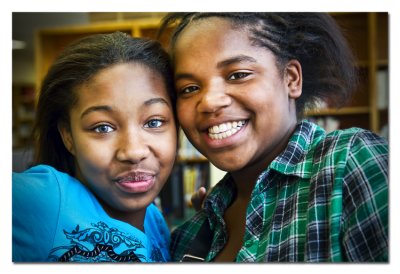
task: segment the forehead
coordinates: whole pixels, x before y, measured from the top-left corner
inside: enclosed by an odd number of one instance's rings
[[[168,99],[168,93],[163,79],[161,75],[147,66],[139,63],[124,63],[122,64],[117,64],[102,70],[97,73],[87,82],[78,88],[78,103],[91,103],[99,101],[119,103],[121,104],[134,103],[140,102],[148,99],[149,97],[158,96],[164,97]]]
[[[238,56],[247,56],[261,63],[275,60],[273,55],[270,50],[255,43],[252,37],[251,31],[249,27],[232,22],[228,19],[217,17],[208,17],[190,23],[181,33],[176,41],[173,58],[175,65],[175,72],[181,72],[190,69],[198,68],[206,66],[210,68],[215,65]]]
[[[217,35],[224,39],[229,38],[233,38],[228,34],[234,33],[238,34],[239,33],[249,38],[249,33],[247,25],[235,23],[227,18],[215,17],[207,17],[203,18],[197,19],[191,22],[181,31],[176,40],[176,44],[182,43],[182,40],[194,39],[201,40],[206,38],[212,35]],[[240,38],[243,39],[243,37]]]
[[[146,85],[157,86],[164,83],[162,76],[160,73],[152,69],[148,66],[138,62],[131,62],[127,63],[118,63],[109,67],[103,69],[99,71],[86,83],[87,87],[94,87],[108,86],[111,88],[116,85],[137,86],[139,87],[146,84]],[[141,93],[139,89],[137,93]]]
[[[217,17],[209,17],[207,18],[203,18],[192,22],[182,30],[177,39],[174,48],[174,59],[186,51],[189,51],[189,55],[193,54],[197,51],[207,54],[207,51],[219,52],[224,51],[239,51],[243,49],[253,49],[257,47],[251,44],[250,33],[247,27],[241,27],[236,24],[234,25],[230,20]]]

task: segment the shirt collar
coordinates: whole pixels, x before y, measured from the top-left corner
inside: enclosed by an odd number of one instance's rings
[[[311,169],[307,165],[312,165],[312,161],[308,161],[308,157],[313,157],[309,153],[321,139],[325,134],[324,130],[315,124],[311,123],[306,120],[302,120],[297,126],[287,145],[286,149],[271,162],[270,168],[282,174],[296,176],[307,179],[311,177]]]
[[[235,197],[237,191],[236,186],[230,174],[228,172],[221,181],[215,186],[211,192],[206,198],[204,205],[204,209],[207,211],[211,211],[215,213],[218,217],[222,218],[226,208],[229,206]]]

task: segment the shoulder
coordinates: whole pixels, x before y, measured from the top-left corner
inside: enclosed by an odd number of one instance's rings
[[[354,129],[344,133],[342,139],[349,143],[342,185],[343,195],[342,199],[343,213],[342,218],[343,222],[344,238],[344,243],[347,255],[350,260],[357,261],[364,261],[387,260],[388,238],[388,142],[372,132],[367,130]]]
[[[86,188],[75,178],[65,173],[61,172],[50,166],[46,165],[37,165],[21,173],[13,173],[12,176],[13,200],[14,196],[23,195],[28,195],[33,198],[42,196],[49,197],[57,197],[64,194],[72,195],[72,192],[86,192]]]
[[[170,261],[169,247],[170,241],[170,233],[166,222],[161,212],[158,207],[151,203],[147,208],[146,212],[145,221],[145,233],[148,238],[152,241],[152,248],[156,248],[159,254],[153,259],[156,261]]]
[[[387,140],[368,130],[357,128],[348,128],[350,129],[337,130],[320,137],[314,144],[314,159],[322,159],[327,157],[331,159],[343,160],[343,158],[354,157],[358,158],[373,157],[379,157],[379,155],[387,156],[388,152],[388,144]]]
[[[145,226],[146,234],[151,234],[154,236],[160,237],[169,241],[169,230],[166,222],[159,208],[157,208],[154,204],[150,204],[147,208],[146,212],[145,221]]]
[[[12,178],[12,202],[13,248],[13,261],[42,261],[46,260],[48,251],[51,246],[58,220],[60,209],[61,194],[56,173],[57,171],[48,166],[36,166],[21,173],[13,173]]]
[[[51,183],[53,182],[69,180],[75,180],[74,178],[67,174],[59,171],[52,167],[47,165],[38,165],[28,169],[23,172],[19,173],[13,172],[12,176],[13,182],[28,183],[32,184],[34,183],[42,185]]]
[[[328,144],[332,151],[329,157],[325,158],[334,163],[337,176],[340,180],[343,193],[343,208],[344,216],[349,216],[359,210],[366,214],[371,211],[373,216],[386,216],[386,211],[388,204],[388,144],[387,140],[368,130],[356,128],[352,128],[347,130],[336,131],[327,135],[326,139],[321,146]],[[342,172],[337,172],[340,168]],[[358,218],[361,218],[361,214]]]
[[[35,215],[46,215],[50,213],[55,214],[55,210],[59,208],[63,191],[61,185],[66,185],[66,182],[75,181],[75,179],[64,173],[58,171],[51,166],[43,165],[37,165],[21,173],[12,173],[12,193],[13,213],[23,214],[25,212],[35,212]]]
[[[57,170],[49,166],[43,165],[38,165],[40,166],[35,166],[21,173],[12,173],[13,195],[13,199],[24,193],[29,194],[29,198],[35,195],[44,195],[48,196],[53,195],[57,192],[59,192]]]
[[[147,207],[146,212],[145,221],[147,224],[156,225],[162,225],[166,224],[165,220],[159,208],[152,203]]]
[[[345,176],[343,182],[345,195],[349,195],[353,201],[360,205],[374,196],[382,194],[387,192],[388,182],[388,144],[387,140],[370,131],[357,129],[347,137],[349,145],[346,162]]]
[[[347,129],[341,130],[337,130],[327,134],[323,140],[325,144],[329,143],[338,147],[348,147],[350,148],[356,145],[367,145],[385,147],[387,148],[387,141],[383,138],[379,136],[371,131],[359,128],[354,127]]]
[[[45,191],[47,195],[51,194],[49,192],[55,191],[59,192],[64,195],[73,196],[74,193],[91,193],[80,181],[68,174],[60,171],[51,166],[45,165],[37,165],[21,173],[12,173],[13,188],[22,188],[29,189],[35,192]]]
[[[310,150],[307,156],[310,164],[311,176],[317,182],[324,183],[328,180],[333,183],[334,188],[341,191],[346,195],[346,190],[378,188],[386,188],[388,180],[388,145],[385,139],[368,130],[357,128],[349,128],[351,129],[339,130],[320,136],[319,140],[315,141],[312,150]]]

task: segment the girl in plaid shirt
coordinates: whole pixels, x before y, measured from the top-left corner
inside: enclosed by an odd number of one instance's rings
[[[171,41],[171,55],[174,64],[178,119],[189,140],[218,168],[227,171],[227,175],[208,194],[203,207],[195,216],[173,232],[171,247],[172,259],[178,261],[185,257],[200,257],[199,260],[222,262],[251,262],[284,261],[299,262],[388,261],[388,143],[370,131],[354,128],[327,133],[315,124],[303,119],[304,111],[323,99],[331,106],[339,106],[345,103],[355,88],[356,78],[353,56],[337,25],[329,15],[320,13],[179,13],[168,15],[164,20],[162,29],[175,23]],[[196,253],[197,236],[203,227],[208,227],[210,242],[203,256]]]

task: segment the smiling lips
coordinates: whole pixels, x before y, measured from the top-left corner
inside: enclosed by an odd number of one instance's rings
[[[216,140],[220,140],[231,136],[240,130],[242,127],[246,122],[245,120],[241,120],[241,121],[228,122],[213,126],[208,129],[208,135],[211,139]]]
[[[123,191],[131,193],[141,193],[146,192],[152,188],[155,183],[155,176],[149,173],[135,172],[136,173],[131,173],[127,175],[117,179],[117,184]]]

